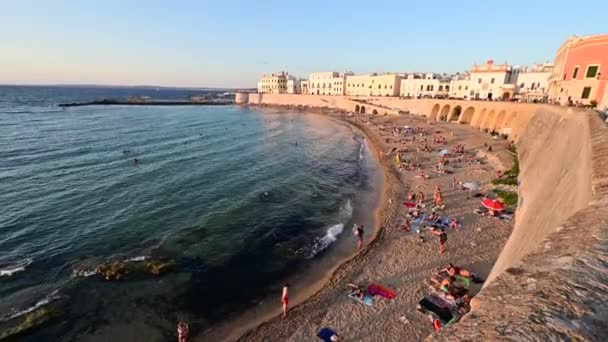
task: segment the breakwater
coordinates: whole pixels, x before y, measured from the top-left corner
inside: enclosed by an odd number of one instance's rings
[[[84,102],[61,103],[57,105],[62,108],[69,107],[94,106],[95,105],[117,105],[140,106],[207,106],[214,105],[218,106],[235,104],[233,101],[215,101],[211,100],[207,101],[173,100],[157,100],[137,101],[104,99],[103,100],[99,100]]]

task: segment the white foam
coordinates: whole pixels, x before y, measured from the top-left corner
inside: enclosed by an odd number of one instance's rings
[[[33,262],[32,259],[28,259],[8,265],[2,266],[5,267],[0,269],[0,276],[11,276],[16,273],[25,271],[26,268]]]
[[[0,319],[0,322],[4,321],[8,321],[10,320],[29,313],[37,309],[50,303],[56,299],[60,298],[58,291],[59,290],[55,290],[45,297],[34,304],[34,305],[22,310],[13,310],[8,314]]]
[[[125,261],[138,262],[144,261],[150,257],[146,256],[136,256],[131,258],[125,259]]]
[[[342,233],[344,228],[344,224],[340,223],[339,224],[333,225],[329,227],[326,233],[323,237],[317,239],[315,243],[312,248],[308,258],[312,258],[313,257],[320,252],[326,249],[329,245],[337,240],[338,236]]]
[[[365,144],[365,140],[362,140],[360,144],[359,155],[359,160],[362,160],[364,155]]]

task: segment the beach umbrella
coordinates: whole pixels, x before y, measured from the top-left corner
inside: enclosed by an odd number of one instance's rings
[[[489,199],[485,199],[482,201],[482,205],[488,209],[491,210],[497,211],[501,211],[505,209],[504,203],[498,200]]]
[[[464,182],[462,185],[462,187],[471,191],[478,191],[480,188],[479,184],[476,182]]]
[[[447,149],[443,149],[439,151],[438,154],[442,156],[443,156],[449,153]]]

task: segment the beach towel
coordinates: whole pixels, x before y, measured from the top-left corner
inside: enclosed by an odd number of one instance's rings
[[[367,290],[369,294],[373,296],[376,295],[380,296],[387,299],[393,299],[397,296],[396,295],[395,291],[391,289],[378,284],[370,284]]]
[[[449,309],[438,305],[433,302],[426,297],[419,301],[417,308],[418,310],[426,314],[431,314],[434,318],[438,319],[445,325],[452,323],[452,321],[456,319],[457,316]]]
[[[337,334],[336,332],[329,328],[323,328],[318,332],[317,337],[318,337],[325,342],[332,342],[331,339],[332,336]]]
[[[368,306],[372,306],[373,304],[373,298],[366,294],[363,298],[363,299],[358,298],[355,294],[349,294],[348,297],[358,302]]]

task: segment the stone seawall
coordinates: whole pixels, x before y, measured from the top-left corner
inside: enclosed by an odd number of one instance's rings
[[[299,95],[265,95],[260,95],[256,104],[338,108],[353,112],[355,106],[365,104],[368,114],[371,107],[380,113],[395,114],[404,111],[426,116],[431,120],[454,121],[454,124],[468,124],[476,128],[508,132],[518,145],[520,164],[520,201],[513,232],[495,265],[483,289],[474,299],[472,312],[456,325],[441,330],[429,338],[439,340],[465,340],[470,341],[546,339],[565,340],[571,339],[600,340],[608,335],[608,202],[608,130],[595,112],[548,105],[520,104],[499,102],[435,100],[403,100],[395,98],[354,98],[331,96]]]
[[[608,168],[608,129],[594,112],[567,112],[560,113],[540,112],[533,118],[520,142],[522,173],[521,193],[523,200],[513,233],[493,269],[494,280],[474,298],[472,312],[455,325],[441,330],[430,337],[431,340],[444,341],[464,340],[469,341],[525,340],[578,341],[605,341],[608,334]]]

